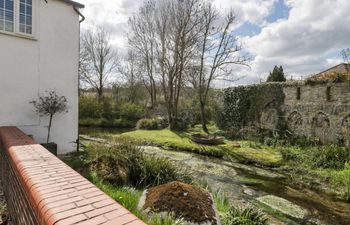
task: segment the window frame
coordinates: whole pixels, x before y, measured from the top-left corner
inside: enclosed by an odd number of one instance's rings
[[[38,1],[36,0],[32,0],[32,33],[30,34],[24,32],[20,32],[20,0],[13,0],[14,4],[14,23],[13,32],[6,31],[4,30],[0,30],[0,34],[4,34],[12,36],[23,37],[23,38],[32,39],[36,40],[37,28],[37,15]]]
[[[296,100],[301,100],[301,87],[297,87]]]

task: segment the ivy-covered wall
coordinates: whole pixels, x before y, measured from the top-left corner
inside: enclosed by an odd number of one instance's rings
[[[238,129],[250,125],[260,126],[261,123],[268,122],[266,121],[260,121],[264,114],[269,114],[266,119],[275,124],[281,124],[283,117],[281,107],[283,105],[285,96],[284,95],[282,83],[265,83],[263,84],[245,86],[240,86],[226,89],[224,93],[224,103],[219,124],[223,129]],[[266,124],[264,125],[268,126],[270,125]]]
[[[301,136],[318,138],[322,142],[331,142],[335,143],[341,141],[350,143],[350,126],[348,122],[350,119],[350,82],[332,82],[312,83],[302,82],[268,83],[254,85],[233,87],[225,90],[223,108],[218,123],[221,128],[227,131],[232,131],[236,132],[243,128],[251,127],[255,127],[261,130],[269,130]]]

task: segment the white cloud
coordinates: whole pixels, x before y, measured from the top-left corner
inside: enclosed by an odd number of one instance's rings
[[[127,33],[128,27],[127,23],[129,18],[133,13],[137,11],[143,1],[144,0],[119,0],[115,1],[109,0],[80,0],[81,3],[85,5],[85,10],[84,8],[82,12],[86,18],[82,25],[82,29],[92,29],[95,25],[102,26],[111,33],[111,38],[113,39],[113,43],[119,48],[125,48],[125,38]]]
[[[350,16],[349,12],[350,8],[350,1],[348,0],[285,0],[286,6],[291,7],[289,17],[266,25],[262,30],[260,34],[244,40],[249,51],[256,56],[253,63],[255,65],[254,72],[258,74],[264,73],[266,77],[268,71],[272,69],[274,65],[283,65],[287,73],[302,76],[317,72],[330,66],[333,66],[341,61],[337,58],[327,58],[331,52],[332,54],[349,45],[350,27]]]
[[[235,12],[238,20],[238,26],[246,22],[262,27],[262,32],[251,37],[243,37],[242,39],[245,50],[254,55],[251,65],[251,69],[245,68],[237,68],[236,72],[238,76],[245,76],[245,78],[237,83],[250,83],[258,81],[265,78],[270,70],[276,65],[283,65],[286,73],[294,78],[318,72],[329,67],[341,62],[340,58],[337,54],[341,48],[349,47],[350,27],[350,0],[284,0],[285,4],[290,8],[289,17],[285,19],[280,19],[272,23],[267,23],[265,18],[273,12],[277,0],[208,0],[213,2],[223,13],[232,8]],[[87,6],[82,12],[86,16],[86,20],[82,25],[82,29],[90,29],[94,24],[103,26],[111,32],[112,36],[113,42],[121,51],[125,51],[125,40],[128,29],[127,21],[130,16],[138,10],[144,0],[81,0],[79,1]]]
[[[278,1],[276,0],[243,0],[245,1],[239,0],[213,0],[214,5],[222,11],[225,12],[228,10],[233,9],[236,14],[238,19],[241,23],[245,22],[249,22],[253,24],[257,24],[260,25],[264,23],[265,23],[265,17],[269,15],[274,6],[274,4]]]

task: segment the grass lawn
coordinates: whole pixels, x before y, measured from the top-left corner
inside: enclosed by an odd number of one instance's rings
[[[130,138],[158,146],[182,151],[190,151],[199,154],[220,157],[227,156],[231,156],[241,161],[255,163],[265,166],[278,166],[282,159],[280,152],[276,149],[262,145],[254,144],[252,142],[242,141],[240,148],[234,146],[233,142],[227,141],[223,145],[215,146],[200,145],[191,141],[189,135],[193,132],[181,133],[174,132],[167,129],[162,130],[140,130],[124,133],[120,136]]]
[[[186,133],[177,133],[172,131],[168,129],[162,130],[138,130],[130,132],[124,133],[120,136],[130,138],[158,146],[168,148],[175,150],[185,151],[189,151],[205,155],[220,157],[224,156],[225,149],[224,145],[214,146],[210,146],[200,145],[193,142],[189,139],[189,135]]]

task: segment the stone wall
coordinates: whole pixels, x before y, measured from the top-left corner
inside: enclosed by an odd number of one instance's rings
[[[261,119],[260,123],[263,128],[274,129],[279,119],[283,119],[286,123],[288,131],[300,136],[312,137],[316,137],[325,143],[334,143],[340,140],[349,141],[350,126],[347,124],[350,117],[350,84],[346,83],[337,83],[310,85],[306,85],[303,81],[284,84],[283,90],[285,97],[283,107],[282,105],[283,118],[277,117],[276,109],[267,107],[261,113]]]

